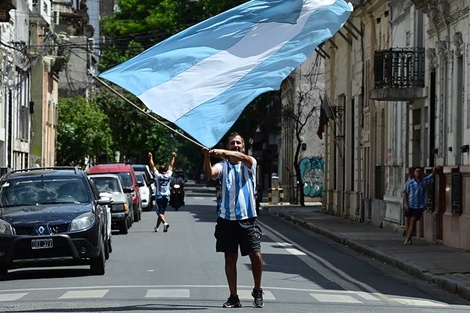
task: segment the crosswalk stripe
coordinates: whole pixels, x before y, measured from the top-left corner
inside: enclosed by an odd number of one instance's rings
[[[3,301],[14,301],[19,299],[23,297],[29,293],[11,293],[9,294],[0,294],[0,302]]]
[[[449,306],[448,304],[440,302],[436,302],[429,300],[416,299],[398,298],[393,297],[392,299],[402,304],[412,306],[424,306],[441,307],[445,307]]]
[[[108,293],[109,289],[104,289],[100,290],[99,289],[95,290],[84,290],[72,291],[68,291],[58,298],[61,299],[69,299],[88,298],[101,298],[105,296]]]
[[[345,295],[338,295],[322,294],[310,293],[311,296],[320,302],[337,303],[363,303],[351,296]]]
[[[148,289],[146,294],[145,297],[148,298],[189,298],[190,296],[190,290],[188,289]]]
[[[251,295],[252,290],[239,290],[238,293],[240,300],[253,300],[253,298]],[[264,300],[275,301],[276,299],[272,293],[273,292],[268,291],[264,291],[263,298]]]
[[[306,255],[305,253],[295,248],[286,248],[285,250],[287,251],[293,255]]]
[[[364,299],[370,301],[380,301],[380,299],[371,294],[370,294],[366,292],[362,292],[358,291],[353,293]]]
[[[365,292],[354,291],[326,290],[311,292],[307,290],[302,290],[307,292],[312,298],[319,302],[326,303],[340,303],[361,304],[365,301],[376,301],[395,302],[405,306],[413,307],[451,307],[446,303],[432,300],[415,298],[399,297],[394,296],[383,298],[383,294],[372,294]],[[147,288],[145,298],[185,298],[189,299],[191,296],[191,288],[174,288],[178,286],[160,286],[156,288]],[[81,289],[77,290],[68,290],[59,297],[54,299],[72,299],[103,298],[107,295],[110,289]],[[28,298],[31,292],[0,292],[0,302],[16,301]],[[244,286],[244,289],[239,290],[239,298],[244,301],[252,301],[251,290]],[[275,301],[277,300],[271,291],[264,290],[263,298],[267,301]],[[201,287],[226,287],[224,286],[198,286]],[[273,287],[274,290],[284,288],[277,288]]]

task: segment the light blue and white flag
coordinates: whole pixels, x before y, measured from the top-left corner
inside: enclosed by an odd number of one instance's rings
[[[332,37],[345,23],[353,9],[352,5],[341,0],[252,0],[189,28],[148,49],[139,55],[99,75],[133,93],[153,112],[178,126],[197,141],[209,148],[217,144],[230,128],[245,108],[254,98],[263,93],[279,89],[282,82],[292,71],[310,56],[318,45]]]

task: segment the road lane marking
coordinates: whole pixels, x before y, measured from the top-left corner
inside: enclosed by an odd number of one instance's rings
[[[108,293],[109,289],[99,289],[95,290],[84,290],[72,291],[68,291],[58,298],[61,299],[69,299],[90,298],[102,298]]]
[[[349,295],[342,295],[324,294],[320,294],[310,293],[311,296],[315,299],[320,302],[337,303],[343,303],[358,304],[362,304],[362,302]]]
[[[5,301],[13,301],[21,299],[23,297],[29,293],[12,293],[8,294],[8,293],[6,294],[0,294],[0,302]]]
[[[293,242],[286,237],[264,223],[259,221],[260,225],[269,232],[268,236],[277,242],[281,242],[281,244],[290,243],[298,249],[306,254],[305,256],[300,255],[299,258],[316,271],[327,279],[337,284],[346,290],[359,291],[366,291],[370,293],[379,293],[376,289],[362,282],[355,279],[323,258],[309,251],[298,244]]]
[[[278,242],[277,244],[282,247],[288,252],[294,255],[306,255],[305,253],[301,251],[294,247],[295,246],[291,243],[283,242]]]
[[[298,256],[302,256],[306,255],[305,253],[295,248],[286,248],[286,252],[287,251],[292,254]]]
[[[189,298],[190,296],[190,290],[188,289],[148,289],[146,294],[145,297],[148,298]]]
[[[238,290],[238,293],[240,300],[253,300],[253,298],[251,295],[252,290]],[[264,290],[263,299],[266,300],[271,301],[275,301],[276,299],[273,294],[269,291]]]

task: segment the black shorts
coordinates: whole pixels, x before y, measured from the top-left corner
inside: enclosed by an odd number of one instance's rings
[[[169,200],[167,196],[160,196],[156,198],[156,205],[157,203],[156,213],[159,214],[164,215],[168,204]]]
[[[262,232],[255,217],[253,218],[237,221],[226,220],[220,217],[218,217],[214,235],[216,239],[216,251],[221,252],[238,253],[238,246],[240,246],[241,255],[245,256],[252,252],[261,251],[261,242]]]
[[[419,220],[424,212],[426,210],[423,208],[421,209],[409,208],[409,210],[404,212],[405,217],[409,217],[409,218],[413,217],[417,220]]]

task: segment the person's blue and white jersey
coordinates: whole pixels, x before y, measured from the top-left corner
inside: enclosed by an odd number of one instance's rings
[[[170,171],[169,169],[166,173],[162,174],[157,171],[154,172],[156,179],[156,195],[157,197],[162,196],[170,196],[170,185],[172,173],[171,169]]]
[[[408,180],[405,184],[404,188],[404,192],[408,194],[408,204],[409,208],[416,209],[422,209],[426,208],[427,204],[427,185],[433,182],[435,177],[431,174],[422,178],[419,182],[412,178]]]
[[[220,208],[218,211],[218,216],[224,219],[231,220],[241,220],[256,217],[256,203],[255,199],[256,173],[257,161],[252,156],[252,165],[251,169],[241,163],[233,165],[227,159],[214,165],[214,166],[218,171],[218,177],[221,183],[221,197]]]

